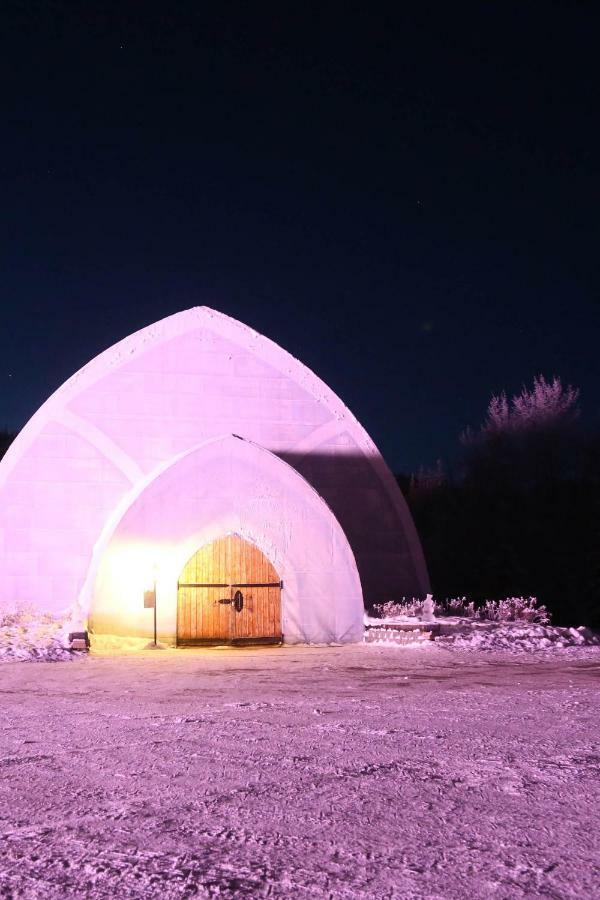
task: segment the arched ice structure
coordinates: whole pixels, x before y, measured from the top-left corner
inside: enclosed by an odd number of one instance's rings
[[[352,552],[341,527],[324,501],[292,467],[259,446],[233,435],[212,440],[183,455],[143,488],[116,523],[111,523],[97,549],[97,566],[92,567],[93,597],[92,627],[100,633],[137,634],[146,632],[148,618],[140,603],[131,605],[128,597],[142,597],[149,573],[157,575],[158,632],[168,638],[176,633],[177,580],[182,568],[196,549],[230,532],[254,543],[269,558],[282,580],[282,630],[287,642],[361,640],[363,609],[360,581]]]
[[[129,521],[128,509],[137,509],[168,475],[181,470],[179,461],[202,456],[199,448],[230,434],[256,446],[244,458],[262,449],[288,463],[320,496],[347,537],[359,574],[366,606],[405,594],[423,595],[429,586],[420,544],[402,494],[372,440],[336,395],[314,374],[277,345],[237,321],[203,306],[178,313],[139,331],[100,354],[61,386],[28,422],[0,464],[0,600],[32,604],[52,612],[65,610],[77,602],[86,613],[100,600],[97,573],[107,574],[101,554],[111,546],[108,538]],[[332,566],[323,561],[313,590],[330,603],[347,603],[332,592]],[[200,505],[194,534],[198,540],[216,531]],[[265,505],[264,515],[286,527],[280,508]],[[279,461],[272,461],[273,484],[283,470]],[[138,598],[122,596],[120,605],[138,603]],[[237,513],[230,497],[230,528]],[[341,630],[328,636],[344,640]],[[233,447],[230,438],[221,447]]]

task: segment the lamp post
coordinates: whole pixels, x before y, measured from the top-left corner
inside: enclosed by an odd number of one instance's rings
[[[154,628],[153,631],[153,646],[157,647],[157,626],[156,603],[156,582],[153,582],[153,586],[151,590],[144,591],[144,608],[153,608],[153,614]]]
[[[153,608],[153,642],[146,646],[153,649],[158,649],[160,646],[157,641],[157,619],[156,596],[156,567],[153,568],[152,588],[144,591],[144,608]]]

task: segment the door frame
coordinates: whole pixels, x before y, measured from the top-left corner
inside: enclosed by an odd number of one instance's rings
[[[179,582],[179,576],[177,582],[176,647],[219,646],[278,646],[283,644],[282,619],[283,597],[283,580],[272,582],[249,582],[211,583]],[[180,613],[179,588],[218,588],[229,592],[229,603],[233,606],[235,592],[244,588],[279,588],[279,620],[280,634],[271,636],[259,636],[219,638],[215,637],[199,638],[179,638],[179,617]],[[250,545],[260,552],[275,570],[273,563],[260,547],[235,531],[221,537],[231,536],[239,538],[242,542]],[[220,538],[216,537],[201,545],[195,550],[184,564],[179,574],[185,569],[186,565],[200,550],[216,541]]]

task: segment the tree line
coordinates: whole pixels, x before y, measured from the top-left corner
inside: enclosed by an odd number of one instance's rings
[[[465,596],[478,602],[510,596],[535,596],[551,611],[554,624],[600,626],[600,434],[582,425],[579,406],[579,391],[563,384],[558,376],[549,381],[539,375],[532,386],[509,398],[504,393],[491,398],[484,422],[477,431],[467,430],[461,437],[459,457],[452,471],[440,461],[435,467],[398,480],[406,494],[422,543],[436,598]]]

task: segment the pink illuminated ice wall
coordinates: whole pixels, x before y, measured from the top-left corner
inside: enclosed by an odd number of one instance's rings
[[[137,332],[95,358],[49,398],[19,435],[0,465],[0,596],[5,603],[28,603],[58,613],[76,607],[96,621],[97,630],[119,633],[138,633],[140,590],[155,577],[161,601],[161,633],[168,639],[174,632],[177,577],[187,558],[204,543],[226,533],[237,532],[261,548],[283,575],[282,612],[284,638],[291,641],[355,640],[360,638],[363,606],[403,594],[424,594],[429,584],[418,538],[399,488],[370,438],[343,404],[313,373],[268,339],[220,313],[203,307],[181,312]]]

